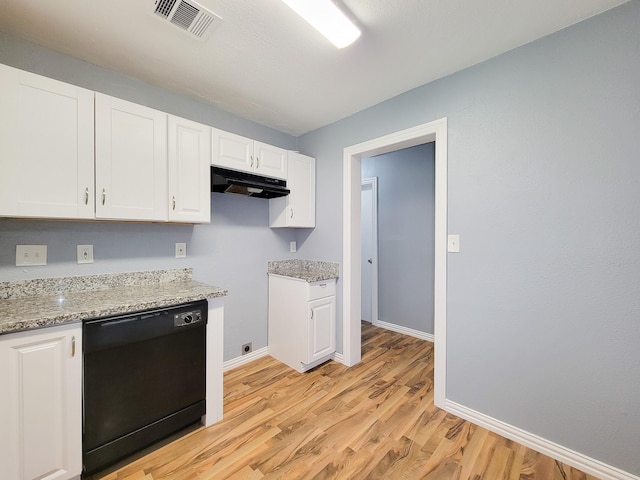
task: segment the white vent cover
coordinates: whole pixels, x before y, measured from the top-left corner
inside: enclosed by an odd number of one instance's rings
[[[154,13],[184,31],[189,33],[205,41],[211,34],[222,23],[222,18],[191,0],[155,0],[155,8]]]

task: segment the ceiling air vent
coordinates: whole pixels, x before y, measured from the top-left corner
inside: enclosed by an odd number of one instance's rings
[[[182,30],[191,34],[203,40],[207,39],[211,34],[222,22],[222,18],[193,1],[179,0],[156,0],[154,13]]]

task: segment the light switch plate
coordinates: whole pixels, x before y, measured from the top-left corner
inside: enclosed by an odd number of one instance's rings
[[[460,251],[460,235],[448,235],[448,252],[451,253],[459,253]]]
[[[77,245],[77,264],[89,264],[94,262],[93,245]]]
[[[16,245],[16,266],[28,266],[47,265],[47,245]]]
[[[175,246],[175,257],[178,258],[185,258],[186,256],[186,243],[176,243]]]

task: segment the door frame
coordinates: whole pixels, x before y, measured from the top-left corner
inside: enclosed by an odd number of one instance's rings
[[[371,223],[372,233],[372,260],[373,266],[371,280],[371,324],[378,325],[379,318],[378,315],[378,274],[379,274],[378,263],[378,180],[377,176],[361,179],[361,191],[365,188],[371,189],[372,203],[372,219]]]
[[[446,398],[446,272],[447,248],[447,117],[386,135],[354,145],[345,148],[343,154],[343,267],[342,271],[343,293],[342,297],[343,359],[345,365],[350,366],[360,363],[361,357],[361,167],[361,159],[435,141],[435,244],[434,293],[434,335],[435,339],[434,374],[434,404],[443,409]]]

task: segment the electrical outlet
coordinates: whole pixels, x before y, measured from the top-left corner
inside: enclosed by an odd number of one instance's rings
[[[176,243],[175,246],[175,257],[178,258],[185,258],[186,256],[186,243]]]
[[[252,352],[252,342],[248,342],[250,343],[243,344],[241,348],[241,354],[244,355],[245,355]]]
[[[297,250],[297,246],[296,241],[290,241],[290,253],[295,253]]]
[[[93,245],[77,245],[77,264],[89,264],[94,262]]]
[[[28,266],[47,265],[47,245],[16,245],[16,266]]]

